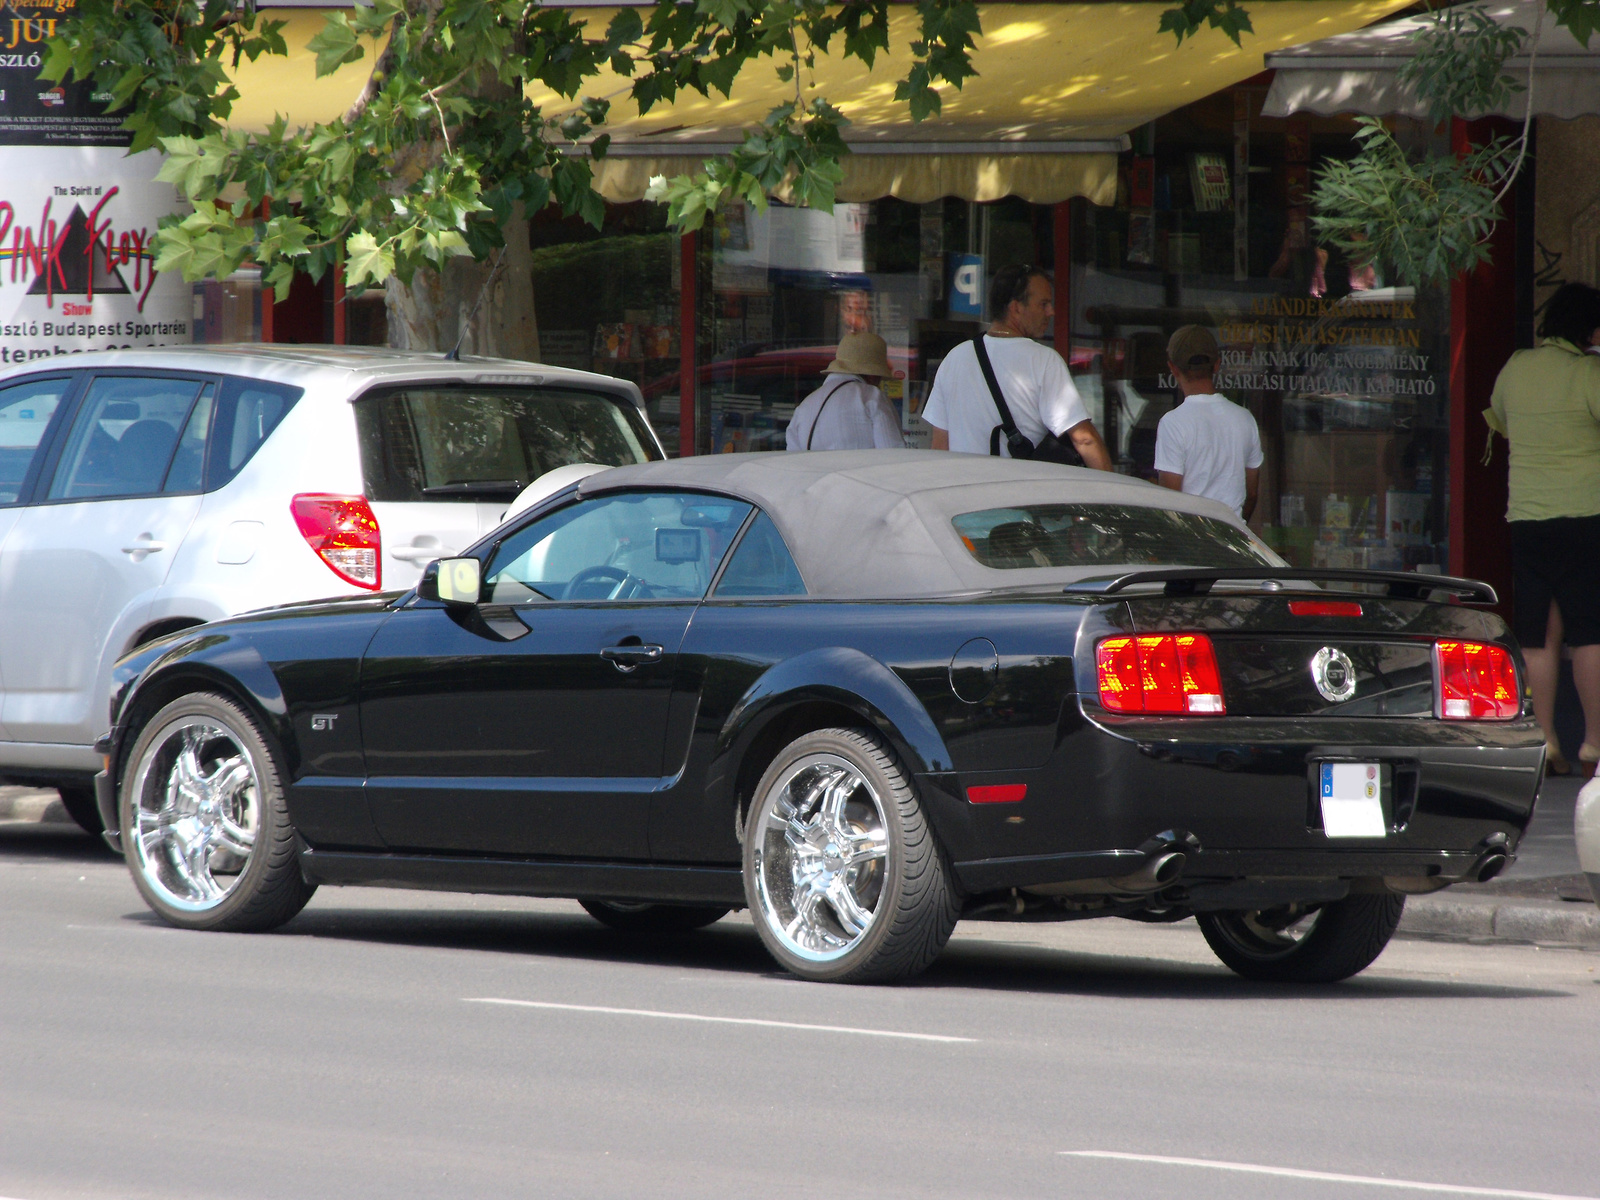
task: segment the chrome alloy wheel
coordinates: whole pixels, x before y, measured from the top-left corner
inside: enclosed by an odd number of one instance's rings
[[[857,945],[873,925],[884,890],[890,845],[882,799],[860,769],[834,753],[815,753],[797,760],[774,783],[760,802],[762,807],[753,859],[757,899],[768,926],[789,951],[808,962],[823,963],[839,959]]]
[[[172,722],[150,741],[132,773],[133,814],[137,824],[133,846],[137,871],[164,902],[183,912],[200,913],[216,907],[232,892],[249,863],[261,822],[261,788],[254,762],[234,734],[220,724],[199,716],[184,716]]]

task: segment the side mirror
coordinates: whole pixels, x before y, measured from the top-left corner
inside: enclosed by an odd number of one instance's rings
[[[425,568],[417,590],[420,599],[439,601],[447,604],[474,605],[480,602],[482,582],[481,578],[482,564],[474,557],[436,559]]]

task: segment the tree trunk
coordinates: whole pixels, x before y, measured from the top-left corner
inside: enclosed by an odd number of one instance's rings
[[[495,255],[482,263],[464,257],[451,260],[443,271],[418,271],[408,287],[392,277],[385,283],[389,346],[398,349],[447,352],[460,343],[461,354],[538,361],[540,354],[533,290],[528,224],[519,205],[510,222],[504,227],[505,249],[497,270]],[[483,286],[493,272],[493,281],[485,294]]]

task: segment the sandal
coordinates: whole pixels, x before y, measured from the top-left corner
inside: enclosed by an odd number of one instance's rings
[[[1547,743],[1547,755],[1545,765],[1545,774],[1553,776],[1566,776],[1571,774],[1572,769],[1570,764],[1563,756],[1558,746],[1553,743]],[[1591,765],[1591,775],[1594,767]]]
[[[1595,775],[1597,763],[1600,763],[1600,748],[1585,741],[1580,747],[1578,758],[1578,773],[1581,778],[1588,779]]]

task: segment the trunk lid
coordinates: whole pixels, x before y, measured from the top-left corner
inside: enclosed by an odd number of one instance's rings
[[[1306,615],[1306,601],[1327,599],[1327,594],[1216,592],[1193,596],[1130,594],[1125,599],[1137,633],[1204,632],[1210,637],[1215,651],[1228,716],[1428,717],[1435,714],[1434,645],[1441,640],[1507,642],[1507,629],[1496,615],[1456,605],[1372,595],[1340,596],[1339,600],[1359,603],[1359,616]]]

